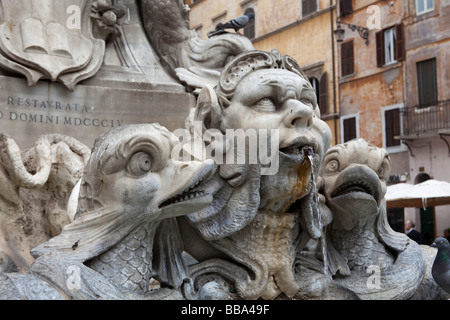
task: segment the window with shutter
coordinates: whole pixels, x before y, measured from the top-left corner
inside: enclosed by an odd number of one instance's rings
[[[318,103],[319,100],[319,82],[317,78],[313,77],[311,78],[309,78],[309,80],[314,90],[316,97]]]
[[[384,32],[384,39],[385,65],[390,64],[394,62],[396,62],[395,56],[396,56],[395,52],[396,40],[396,28],[394,27],[392,28],[386,29]]]
[[[317,11],[317,0],[302,0],[302,16],[304,17],[308,15]]]
[[[417,76],[418,84],[419,102],[420,106],[425,107],[436,104],[438,97],[437,89],[436,70],[436,58],[425,60],[426,61],[417,62]]]
[[[356,118],[354,117],[350,117],[352,118],[347,118],[343,120],[343,126],[344,136],[343,134],[344,142],[343,140],[344,143],[350,140],[357,138],[356,122]]]
[[[256,15],[255,18],[249,22],[245,28],[243,30],[244,35],[249,39],[254,39],[256,36],[255,25]],[[253,9],[251,8],[249,8],[245,10],[244,14],[255,13]]]
[[[327,114],[328,114],[328,85],[327,72],[324,72],[321,77],[319,83],[319,95],[318,100],[320,111],[322,115]]]
[[[381,68],[385,65],[404,60],[405,56],[404,28],[402,23],[398,25],[385,29],[376,33],[376,53],[377,67]]]
[[[377,67],[381,67],[380,68],[384,65],[385,61],[384,38],[384,31],[380,31],[376,33],[376,49]]]
[[[395,53],[395,60],[400,61],[404,60],[405,56],[404,31],[403,24],[403,23],[402,23],[396,26],[396,34]]]
[[[349,15],[353,13],[352,6],[352,0],[340,0],[340,15],[343,16]]]
[[[386,110],[384,116],[385,114],[385,135],[386,147],[389,147],[400,146],[401,142],[397,139],[394,139],[395,136],[399,136],[401,134],[400,121],[400,113],[398,108],[387,110]]]
[[[341,75],[344,76],[350,75],[354,73],[354,56],[353,43],[353,39],[352,41],[346,42],[341,44]]]

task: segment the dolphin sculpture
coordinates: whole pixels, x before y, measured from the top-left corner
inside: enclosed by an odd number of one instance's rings
[[[171,158],[171,151],[178,141],[174,135],[158,124],[127,125],[111,131],[97,139],[82,179],[79,192],[77,213],[73,222],[63,228],[61,234],[33,249],[31,253],[36,259],[27,274],[6,273],[0,276],[0,298],[8,299],[182,299],[180,287],[188,276],[181,254],[182,246],[174,217],[201,209],[211,202],[212,198],[203,188],[199,189],[211,174],[214,166],[212,160],[183,162]],[[160,286],[154,290],[149,289],[156,279]]]

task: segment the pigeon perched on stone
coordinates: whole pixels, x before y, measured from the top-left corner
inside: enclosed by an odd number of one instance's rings
[[[225,29],[234,29],[236,33],[237,32],[241,29],[245,27],[249,22],[255,18],[255,17],[254,13],[247,13],[249,14],[242,15],[231,20],[223,24],[219,23],[216,27],[215,31],[207,33],[209,37],[220,34],[226,33]]]
[[[437,238],[432,245],[432,246],[437,248],[438,250],[437,254],[432,267],[432,275],[434,279],[439,285],[443,290],[450,294],[450,245],[448,240],[444,238]]]
[[[245,27],[253,18],[254,20],[254,13],[250,13],[238,17],[231,20],[224,24],[219,23],[216,28],[216,30],[234,29],[236,32],[241,29]]]

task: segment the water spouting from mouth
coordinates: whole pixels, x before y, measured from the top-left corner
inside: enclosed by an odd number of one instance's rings
[[[318,210],[319,220],[319,225],[322,230],[322,224],[320,220],[320,201],[319,194],[317,189],[315,172],[314,167],[314,154],[312,150],[306,147],[303,151],[305,156],[311,168],[311,187],[310,191],[311,195],[310,197],[311,205],[311,210]],[[327,244],[323,236],[317,239],[318,243],[318,246],[320,250],[321,257],[323,261],[323,270],[326,276],[330,276],[328,265]]]
[[[309,159],[311,166],[312,167],[313,167],[314,159],[314,155],[313,151],[309,148],[306,148],[302,151],[304,151],[304,155]]]

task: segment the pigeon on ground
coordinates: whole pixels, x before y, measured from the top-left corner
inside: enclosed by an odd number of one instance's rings
[[[432,275],[434,279],[439,285],[443,290],[450,294],[450,245],[448,240],[444,238],[437,238],[431,246],[437,248],[438,250],[437,254],[432,267]]]
[[[219,23],[216,27],[215,31],[209,33],[208,35],[211,36],[226,33],[225,29],[234,29],[236,33],[237,32],[241,29],[245,27],[249,22],[255,18],[255,16],[252,12],[235,18],[223,24]]]

